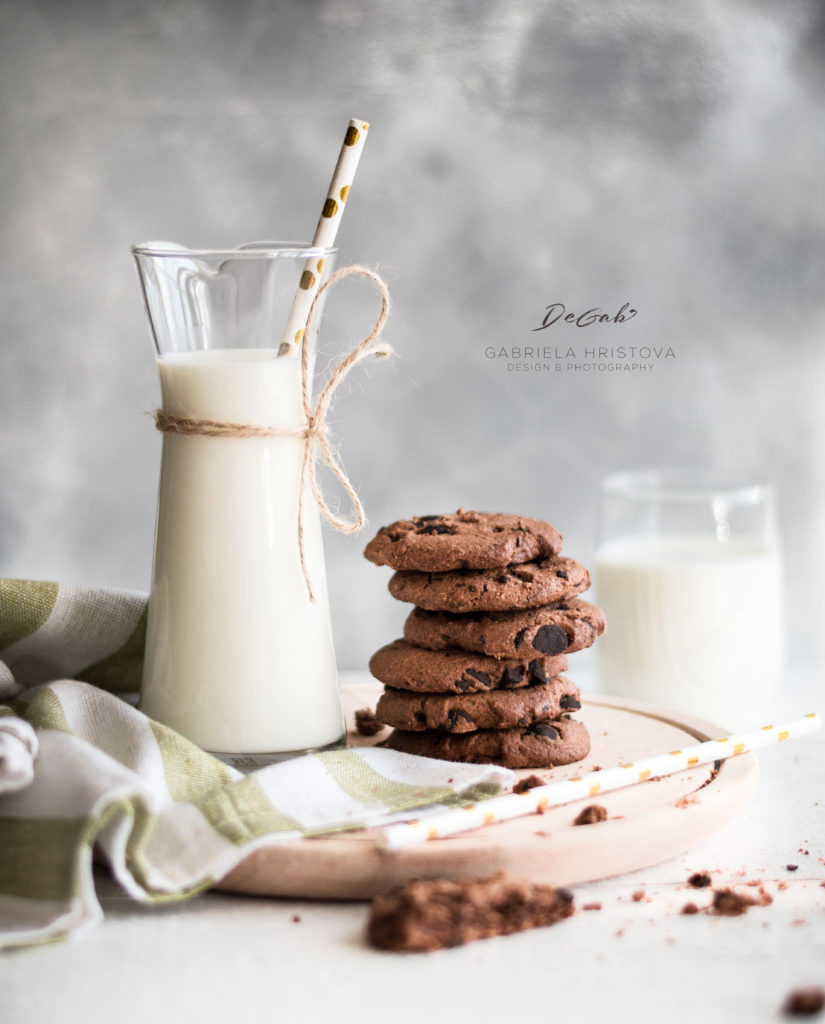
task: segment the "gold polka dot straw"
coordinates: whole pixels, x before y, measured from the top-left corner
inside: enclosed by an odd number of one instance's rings
[[[486,825],[536,813],[571,802],[644,782],[652,778],[673,774],[700,764],[707,764],[813,732],[820,727],[821,719],[817,713],[812,714],[738,735],[709,740],[686,748],[646,757],[630,763],[533,788],[523,793],[506,795],[485,800],[478,805],[442,812],[417,821],[388,826],[381,832],[379,841],[384,848],[393,850],[475,829]]]
[[[312,242],[313,247],[329,248],[333,245],[369,128],[369,123],[352,118],[349,123]],[[306,262],[293,303],[278,354],[282,356],[297,352],[301,344],[310,307],[321,282],[326,258],[310,257]]]

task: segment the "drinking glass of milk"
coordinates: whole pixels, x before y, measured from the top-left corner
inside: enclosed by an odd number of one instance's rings
[[[711,720],[726,728],[743,727],[757,719],[768,702],[781,671],[783,660],[782,576],[773,491],[769,484],[733,486],[687,471],[650,470],[615,473],[602,481],[599,542],[594,563],[596,599],[606,614],[607,631],[594,650],[600,683],[605,692],[636,698]]]
[[[153,573],[140,707],[148,715],[225,760],[243,766],[262,764],[290,753],[339,745],[345,734],[331,630],[318,505],[305,493],[301,519],[303,564],[296,539],[306,436],[300,436],[307,423],[301,396],[301,358],[294,350],[278,356],[295,298],[310,266],[320,278],[329,275],[335,251],[330,248],[262,243],[224,251],[191,251],[170,243],[148,243],[133,248],[155,343],[164,414],[172,425],[163,435]],[[303,337],[302,345],[312,345],[315,337]]]

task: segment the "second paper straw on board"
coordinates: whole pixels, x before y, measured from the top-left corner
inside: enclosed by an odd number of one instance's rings
[[[484,800],[473,806],[448,810],[420,820],[384,827],[379,842],[386,849],[395,850],[538,812],[579,800],[641,783],[703,764],[708,764],[811,733],[820,727],[821,719],[818,713],[810,713],[805,716],[735,735],[713,739],[678,750],[660,753],[628,763],[539,786],[518,794],[509,794]]]

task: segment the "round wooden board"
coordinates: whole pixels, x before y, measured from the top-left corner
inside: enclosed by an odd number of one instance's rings
[[[756,787],[759,765],[751,752],[723,761],[718,770],[705,765],[598,797],[598,803],[608,810],[607,821],[578,827],[572,824],[585,801],[393,852],[380,849],[374,829],[269,846],[252,852],[216,886],[221,889],[260,895],[333,899],[367,899],[413,877],[458,877],[490,874],[499,870],[543,884],[572,885],[650,866],[685,852],[728,821],[749,801]],[[599,766],[604,768],[725,734],[724,730],[710,723],[633,701],[587,696],[578,715],[590,732],[593,747],[587,759],[574,765],[541,771],[516,771],[517,778],[535,773],[547,781],[574,776]],[[382,689],[377,683],[343,688],[351,746],[378,742],[389,730],[366,739],[354,732],[354,711],[360,707],[374,707]]]

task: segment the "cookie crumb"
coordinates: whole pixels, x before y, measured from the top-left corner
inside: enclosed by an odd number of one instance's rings
[[[808,986],[791,991],[788,996],[783,1007],[784,1016],[812,1016],[818,1014],[825,1005],[825,990],[818,986]]]
[[[607,811],[602,805],[592,804],[584,808],[574,820],[574,825],[587,825],[602,822],[607,819]]]
[[[747,912],[750,907],[756,904],[756,900],[748,896],[737,893],[731,889],[726,888],[714,891],[711,913],[721,916],[738,916]]]
[[[688,902],[681,908],[680,913],[686,915],[693,915],[699,913],[699,909],[696,904],[692,902]]]
[[[534,774],[519,780],[514,784],[512,792],[515,794],[520,794],[545,784],[543,780]]]
[[[291,919],[292,923],[300,923],[301,919],[300,915],[294,914]]]
[[[362,708],[355,711],[355,722],[356,730],[360,735],[367,736],[374,736],[384,728],[383,723],[379,722],[373,711],[367,708]]]
[[[706,872],[696,872],[687,879],[688,884],[692,887],[697,888],[704,888],[711,885],[711,876]]]
[[[645,899],[645,894],[644,890],[637,890],[632,893],[632,897],[633,902],[640,902]]]
[[[584,911],[599,911],[603,908],[601,902],[594,901],[586,904],[583,904],[581,908]]]
[[[787,864],[786,866],[786,870],[790,872],[794,872],[798,870],[798,865],[796,864]]]

